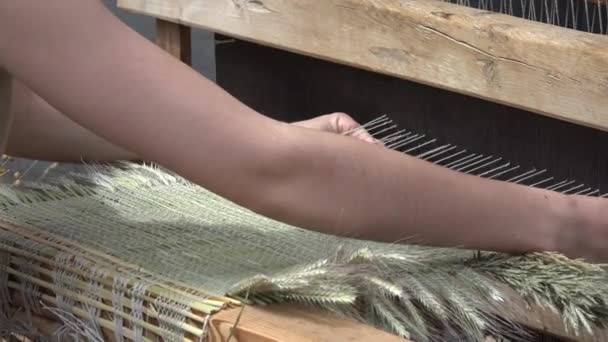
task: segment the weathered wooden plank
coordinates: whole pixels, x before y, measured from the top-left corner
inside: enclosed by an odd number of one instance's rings
[[[13,115],[11,110],[12,94],[12,88],[11,75],[0,67],[0,154],[4,154],[6,152],[9,135],[13,120]]]
[[[295,342],[364,341],[409,342],[407,340],[346,318],[338,318],[315,309],[297,308],[291,305],[273,305],[266,307],[253,307],[237,308],[221,311],[211,318],[209,326],[209,340],[213,342],[225,342],[232,333],[232,341],[247,342]]]
[[[348,65],[398,77],[520,108],[568,121],[597,128],[608,129],[608,96],[608,37],[553,26],[509,16],[432,0],[337,0],[327,1],[305,0],[266,0],[262,1],[234,0],[117,0],[121,8],[174,21],[242,39]]]
[[[192,60],[191,45],[191,28],[177,23],[160,19],[156,19],[156,43],[162,48],[185,63],[191,65]]]

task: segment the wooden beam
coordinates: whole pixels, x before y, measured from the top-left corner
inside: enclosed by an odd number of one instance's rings
[[[213,0],[117,0],[120,8],[169,20],[269,46],[414,81],[592,127],[608,130],[608,37],[563,28],[434,0],[265,0],[261,1]]]
[[[0,154],[6,153],[7,146],[9,135],[13,120],[13,114],[11,109],[12,97],[12,79],[10,74],[0,67]]]
[[[156,21],[156,44],[183,62],[189,65],[192,63],[191,56],[191,28],[174,22],[158,19]]]
[[[349,319],[338,318],[314,309],[305,309],[282,305],[274,305],[266,307],[250,307],[229,309],[221,311],[213,316],[210,320],[209,329],[209,342],[226,342],[232,333],[231,341],[246,342],[311,342],[350,341],[355,342],[359,341],[408,342],[407,340]]]

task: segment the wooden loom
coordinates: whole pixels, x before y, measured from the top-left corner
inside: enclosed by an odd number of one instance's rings
[[[292,99],[288,93],[281,93],[287,99],[259,100],[263,92],[273,89],[291,76],[273,76],[275,83],[264,84],[255,93],[238,85],[254,79],[264,83],[253,71],[243,69],[254,66],[263,72],[292,70],[294,66],[305,66],[304,72],[331,70],[344,81],[362,80],[386,90],[386,84],[406,80],[523,110],[527,114],[515,113],[517,118],[532,113],[571,123],[568,127],[555,121],[541,120],[531,124],[553,126],[558,136],[562,126],[591,141],[602,133],[602,140],[597,145],[598,150],[605,146],[605,131],[608,127],[608,97],[608,37],[576,31],[432,0],[337,0],[333,1],[291,0],[118,0],[118,7],[157,18],[157,44],[186,63],[191,64],[190,27],[199,27],[224,35],[217,40],[224,43],[227,37],[243,41],[218,46],[218,83],[245,101],[275,116],[284,116]],[[374,329],[350,321],[331,318],[292,308],[277,307],[264,309],[246,308],[237,326],[236,341],[271,341],[402,340]],[[240,312],[239,308],[222,311],[211,320],[211,341],[225,341]],[[10,77],[0,72],[0,113],[10,105]],[[569,338],[559,325],[522,318],[523,322],[537,329]],[[580,340],[596,341],[608,338],[607,334],[599,331],[595,337]],[[9,118],[0,124],[3,133],[7,133],[11,123]],[[308,105],[309,114],[318,114],[314,105]],[[328,88],[316,83],[302,86]],[[583,174],[581,178],[594,180],[594,176]],[[273,63],[282,59],[288,61],[281,65]],[[352,101],[352,95],[341,96]],[[309,73],[311,80],[319,76]],[[236,68],[238,62],[245,66]],[[388,82],[384,75],[392,77]]]
[[[191,63],[190,28],[202,28],[217,33],[216,63],[218,84],[257,110],[284,120],[294,120],[323,112],[353,110],[361,121],[368,119],[384,108],[409,104],[382,94],[386,92],[400,98],[398,88],[413,90],[412,83],[430,86],[422,96],[431,101],[439,94],[430,88],[443,89],[445,101],[453,104],[458,115],[478,104],[485,112],[471,115],[468,122],[453,129],[464,131],[459,140],[476,148],[488,144],[482,139],[476,144],[471,144],[471,135],[488,128],[473,121],[477,120],[496,121],[500,125],[512,120],[518,122],[517,129],[527,132],[517,137],[503,137],[504,145],[494,143],[499,153],[514,150],[509,145],[518,138],[539,145],[544,155],[556,141],[533,141],[540,128],[552,131],[554,137],[567,133],[579,140],[581,144],[561,156],[569,165],[580,161],[571,155],[583,155],[582,159],[604,171],[606,163],[600,150],[607,146],[605,131],[608,127],[608,37],[434,0],[340,0],[324,1],[302,0],[206,0],[118,0],[118,7],[157,18],[157,43],[185,63]],[[454,123],[454,118],[421,118],[421,109],[408,125],[442,132],[444,127]],[[534,328],[571,339],[558,324],[536,321],[531,317],[522,321]],[[596,175],[591,175],[580,166],[568,169],[564,174],[605,185]],[[514,155],[524,161],[537,160],[540,154],[517,151]],[[608,334],[598,331],[597,336],[578,339],[592,341],[608,340]],[[489,135],[497,133],[496,127],[490,127],[491,133],[479,134],[487,140]],[[554,153],[545,164],[556,165]],[[450,93],[463,94],[459,99],[450,98]],[[490,111],[501,112],[503,117],[492,116]],[[370,99],[361,101],[361,94],[368,95]],[[304,340],[307,332],[300,331]],[[333,95],[337,100],[325,99]]]

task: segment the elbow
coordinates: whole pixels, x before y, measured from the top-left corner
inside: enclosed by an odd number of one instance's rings
[[[287,223],[294,223],[291,219],[296,213],[298,208],[297,201],[299,190],[306,183],[307,165],[310,161],[307,144],[303,143],[298,137],[298,130],[290,127],[282,127],[277,139],[271,138],[269,142],[255,158],[255,160],[250,160],[251,166],[246,176],[247,181],[241,189],[237,189],[242,205],[250,210],[266,217]]]

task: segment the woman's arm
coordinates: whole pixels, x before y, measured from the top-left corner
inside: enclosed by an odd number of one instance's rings
[[[384,241],[392,241],[414,237],[414,241],[437,246],[457,246],[513,252],[540,250],[558,250],[571,256],[608,257],[603,247],[607,240],[607,205],[605,201],[566,196],[547,191],[460,174],[381,147],[344,137],[277,122],[252,110],[121,23],[97,0],[58,0],[47,2],[21,0],[0,2],[0,63],[55,107],[76,122],[111,142],[148,160],[154,160],[213,191],[262,214],[303,227],[331,233]]]
[[[7,154],[17,157],[64,162],[93,161],[136,160],[136,155],[112,144],[79,125],[58,111],[44,100],[33,92],[24,84],[16,80],[13,83],[13,92],[12,110],[14,118],[8,141]]]
[[[99,161],[138,160],[135,154],[114,145],[74,122],[56,109],[21,82],[13,79],[12,104],[11,110],[14,120],[11,127],[6,154],[16,157],[62,162]],[[360,127],[358,123],[345,113],[332,113],[293,123],[292,125],[331,133],[340,134],[346,133]],[[379,143],[363,130],[358,130],[349,135],[354,138],[372,143]]]

